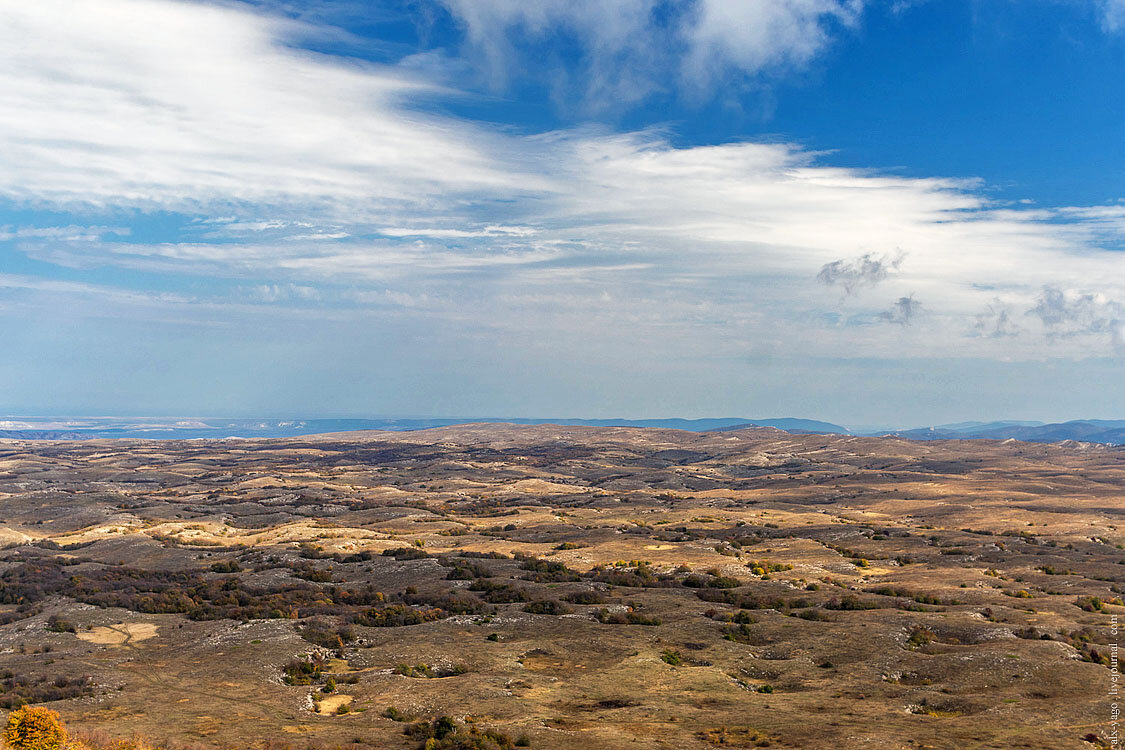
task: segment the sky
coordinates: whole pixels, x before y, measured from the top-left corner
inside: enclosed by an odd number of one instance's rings
[[[848,425],[913,426],[973,419],[1125,417],[1125,0],[197,0],[0,0],[0,413],[247,416],[810,417]]]

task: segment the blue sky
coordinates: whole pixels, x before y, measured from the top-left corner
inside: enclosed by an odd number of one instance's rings
[[[6,413],[270,416],[808,416],[849,424],[907,425],[1012,417],[1054,419],[1125,416],[1125,151],[1125,3],[1120,0],[923,1],[801,0],[474,0],[186,2],[170,0],[0,2],[0,410]]]

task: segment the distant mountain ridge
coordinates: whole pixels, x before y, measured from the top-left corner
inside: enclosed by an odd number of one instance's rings
[[[775,419],[747,420],[741,421],[737,424],[712,428],[706,431],[712,432],[729,431],[753,427],[771,427],[795,434],[851,434],[847,427],[817,420],[794,418],[779,418]]]
[[[89,436],[74,431],[56,430],[0,430],[0,439],[33,440],[69,440],[82,439]]]
[[[698,432],[721,429],[736,429],[752,426],[771,427],[791,431],[847,433],[845,427],[815,420],[787,418],[754,420],[739,417],[687,419],[679,418],[630,420],[621,419],[473,418],[311,419],[299,420],[225,419],[203,418],[182,419],[66,418],[11,418],[0,421],[0,438],[27,439],[80,439],[103,438],[181,439],[238,437],[282,437],[364,430],[409,431],[471,423],[552,424],[572,426],[628,427],[674,429]]]
[[[471,423],[552,424],[572,426],[628,427],[673,429],[697,432],[721,432],[760,427],[769,427],[796,434],[836,434],[862,436],[891,436],[914,440],[937,440],[1012,439],[1041,443],[1076,441],[1125,446],[1125,420],[1086,419],[1058,423],[1012,420],[987,422],[973,421],[927,427],[884,430],[851,430],[841,425],[813,419],[789,418],[752,419],[737,417],[686,419],[680,418],[654,419],[416,418],[352,419],[337,418],[300,420],[193,418],[69,418],[11,417],[0,419],[0,439],[39,440],[67,440],[103,438],[170,439],[275,438],[362,430],[409,431]]]
[[[875,433],[869,433],[875,435],[889,435],[916,440],[973,439],[1014,439],[1028,442],[1049,443],[1068,440],[1115,445],[1125,445],[1125,420],[1110,420],[1088,419],[1058,423],[1020,422],[1010,421],[983,423],[967,423]]]

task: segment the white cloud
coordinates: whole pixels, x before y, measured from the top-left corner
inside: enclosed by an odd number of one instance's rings
[[[856,23],[864,4],[860,0],[590,0],[438,0],[465,26],[468,48],[477,54],[494,87],[506,86],[512,70],[527,70],[522,61],[543,51],[541,42],[561,33],[574,37],[583,59],[575,64],[586,104],[599,107],[629,104],[667,86],[665,80],[676,78],[675,71],[686,80],[693,97],[705,96],[723,74],[733,72],[741,76],[754,76],[765,71],[805,66],[830,44],[835,28]],[[553,86],[571,83],[559,76],[571,63],[560,59],[553,67]]]
[[[817,275],[817,280],[829,286],[838,285],[843,288],[845,295],[849,295],[859,288],[866,286],[874,286],[887,279],[888,274],[899,269],[905,257],[905,253],[899,252],[893,257],[886,255],[877,257],[869,252],[855,259],[840,259],[824,264]]]
[[[1104,27],[1109,31],[1116,32],[1125,28],[1125,0],[1101,0],[1103,17],[1102,18]]]
[[[0,1],[0,194],[31,202],[142,206],[189,210],[223,202],[320,204],[337,211],[361,205],[367,211],[411,205],[438,191],[451,201],[472,191],[536,189],[535,180],[496,156],[490,133],[461,122],[457,127],[406,108],[407,100],[437,93],[435,87],[390,68],[360,65],[301,51],[288,43],[305,29],[292,22],[222,6],[166,0],[101,0],[96,3],[44,0],[33,2]]]
[[[434,228],[418,227],[413,228],[403,227],[383,227],[378,230],[380,234],[390,237],[419,237],[442,238],[470,238],[516,236],[529,236],[535,234],[536,230],[528,227],[514,227],[494,225],[489,225],[481,228],[467,229]]]
[[[109,235],[126,236],[132,231],[126,227],[82,226],[69,225],[67,226],[39,227],[24,226],[18,227],[0,226],[0,241],[4,241],[28,239],[49,239],[67,242],[92,241],[100,240]]]
[[[694,20],[685,31],[688,41],[688,52],[684,62],[684,71],[699,85],[710,85],[720,74],[732,69],[751,74],[769,68],[806,65],[831,42],[832,23],[850,25],[856,23],[863,4],[863,0],[699,0]]]
[[[110,286],[80,282],[45,279],[32,276],[16,274],[0,274],[0,290],[37,293],[52,296],[56,298],[85,298],[106,301],[122,305],[140,304],[149,305],[188,303],[191,299],[183,295],[158,292],[133,291]]]
[[[262,284],[240,290],[251,300],[272,303],[295,301],[315,301],[321,298],[320,291],[314,287],[291,284]]]
[[[1108,297],[1103,293],[1060,288],[1054,285],[1046,285],[1028,314],[1038,317],[1049,336],[1065,338],[1080,337],[1107,337],[1117,350],[1125,352],[1125,305]]]
[[[608,3],[598,0],[541,0],[534,2],[519,0],[438,0],[464,25],[468,47],[479,59],[478,67],[495,89],[508,85],[513,71],[527,69],[518,60],[517,41],[522,35],[538,41],[560,32],[574,36],[583,50],[585,64],[581,72],[583,95],[590,101],[600,104],[623,99],[628,102],[643,98],[655,85],[653,75],[660,64],[663,46],[657,43],[662,32],[655,25],[653,15],[658,0],[618,0]],[[559,64],[555,71],[563,71],[566,66]]]
[[[910,325],[921,309],[922,304],[911,295],[901,297],[894,302],[888,310],[881,313],[880,318],[887,322],[903,326]]]
[[[976,335],[998,338],[1016,335],[1020,332],[1020,325],[1013,320],[1013,310],[1001,300],[997,299],[987,305],[984,310],[975,316],[973,330]]]
[[[31,257],[75,269],[115,267],[152,274],[153,285],[199,275],[232,280],[229,306],[241,314],[255,302],[388,307],[430,323],[440,319],[474,331],[525,332],[534,344],[644,351],[652,359],[783,350],[824,357],[1043,356],[1047,321],[1028,316],[1046,285],[1125,300],[1119,255],[1099,248],[1125,235],[1121,206],[1016,209],[993,206],[974,181],[901,177],[825,165],[826,157],[788,144],[747,142],[679,149],[655,132],[615,134],[590,129],[522,136],[455,117],[419,113],[412,105],[439,94],[436,87],[391,69],[302,52],[286,44],[302,27],[232,7],[158,0],[0,2],[0,194],[12,201],[56,208],[94,203],[101,213],[166,206],[196,217],[182,232],[193,241],[135,242],[109,237],[111,229],[3,229]],[[723,47],[710,53],[740,66],[798,62],[824,43],[820,23],[849,23],[852,5],[794,0],[774,7],[748,2],[736,12],[757,13],[779,51],[758,58],[716,31],[702,34],[696,44]],[[816,279],[823,268],[842,259],[877,259],[890,265],[901,250],[910,258],[894,272],[855,276],[879,283],[843,300]],[[570,4],[473,3],[477,13],[508,13],[527,26],[562,23]],[[1108,328],[1055,337],[1052,352],[1085,357],[1112,332]],[[608,55],[648,6],[637,0],[631,16],[598,32]],[[966,336],[989,304],[1013,311],[1002,324],[990,318],[981,325],[1009,335]],[[694,29],[717,24],[734,6],[702,3]],[[156,292],[135,299],[148,310],[162,301]],[[24,286],[20,289],[56,294],[68,289]],[[912,325],[878,326],[883,319]]]

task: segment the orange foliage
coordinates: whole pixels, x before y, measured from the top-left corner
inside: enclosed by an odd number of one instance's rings
[[[3,733],[3,738],[6,744],[15,750],[65,750],[68,746],[68,736],[66,730],[60,721],[58,713],[42,707],[24,706],[9,714]]]

